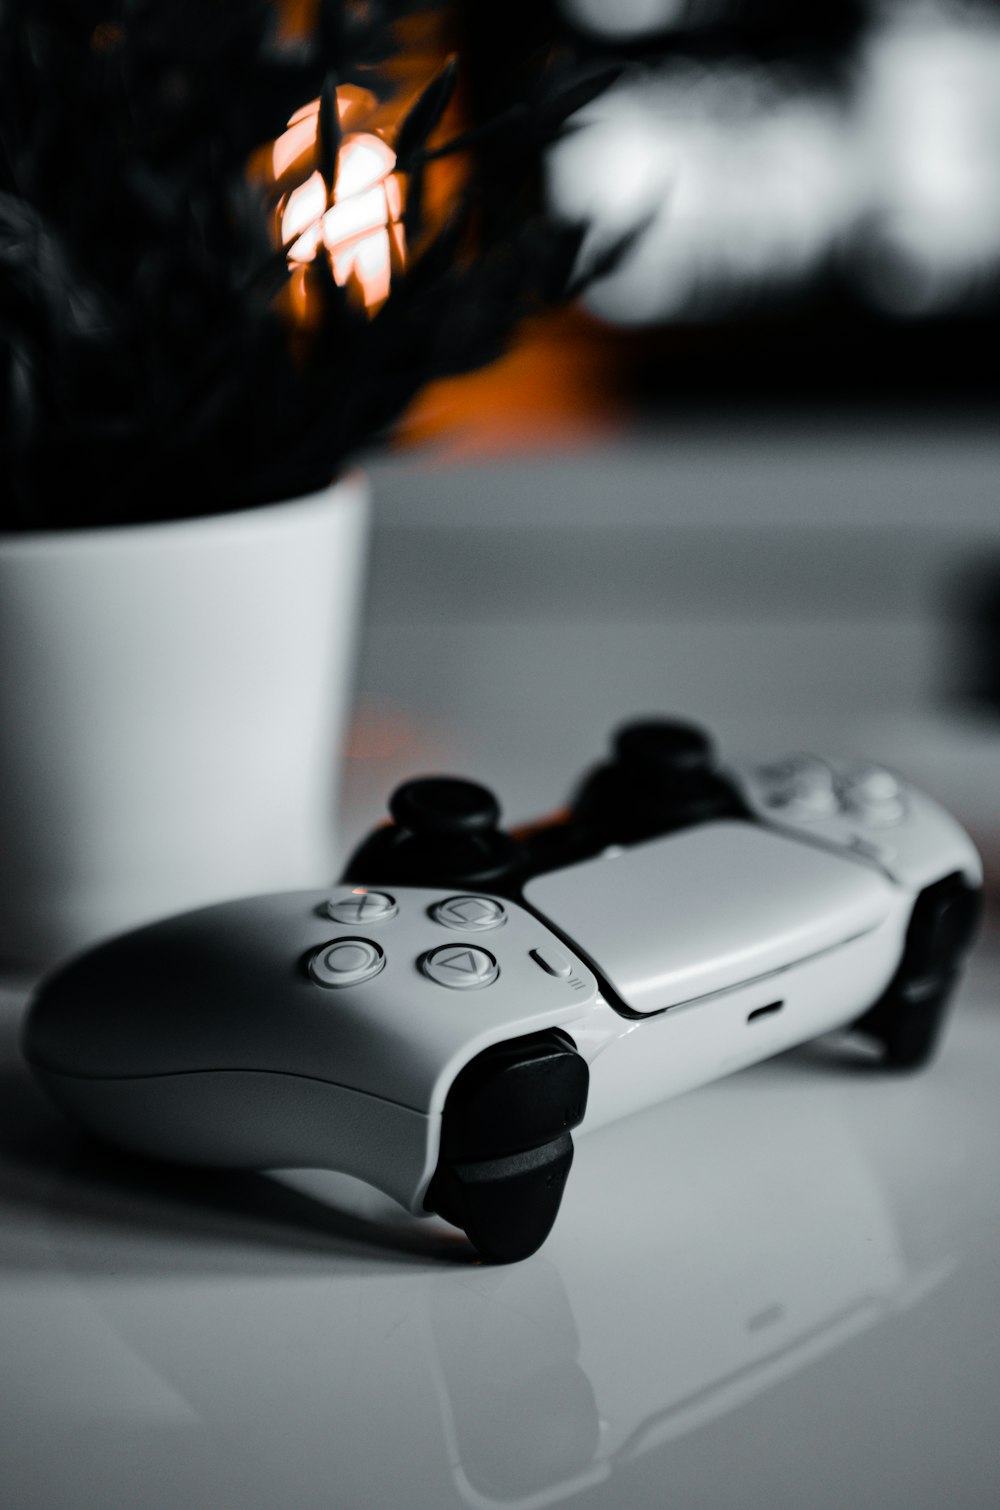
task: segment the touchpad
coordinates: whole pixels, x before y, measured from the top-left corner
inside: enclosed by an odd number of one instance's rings
[[[533,879],[524,889],[526,900],[570,939],[580,954],[594,965],[633,1012],[652,1013],[771,974],[875,929],[891,912],[895,893],[883,875],[853,860],[740,821],[725,820],[662,837]]]

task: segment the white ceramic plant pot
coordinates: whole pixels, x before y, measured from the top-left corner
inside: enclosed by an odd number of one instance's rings
[[[366,556],[369,499],[364,478],[355,473],[324,491],[279,505],[178,522],[0,538],[0,969],[38,969],[100,937],[162,915],[240,894],[328,883],[337,867],[335,816],[341,746],[351,694]]]

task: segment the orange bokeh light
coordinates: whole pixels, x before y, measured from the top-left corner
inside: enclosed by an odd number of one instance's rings
[[[279,234],[290,264],[299,274],[293,278],[293,301],[304,308],[306,295],[304,268],[325,251],[336,284],[356,290],[368,314],[375,314],[389,296],[393,272],[403,266],[407,250],[402,222],[403,194],[393,149],[373,130],[358,129],[375,106],[374,96],[356,86],[346,85],[337,90],[338,117],[343,135],[337,157],[335,180],[330,186],[314,166],[319,125],[319,100],[306,104],[290,118],[287,130],[272,144],[271,167],[275,181],[301,173],[309,175],[283,195],[278,205]]]

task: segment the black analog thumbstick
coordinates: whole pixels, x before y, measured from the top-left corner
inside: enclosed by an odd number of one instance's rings
[[[455,837],[479,834],[495,829],[499,823],[500,810],[496,799],[488,789],[477,783],[465,779],[448,777],[431,777],[408,781],[396,789],[389,802],[390,815],[400,827],[413,834]]]
[[[712,743],[704,731],[693,725],[678,721],[649,719],[624,725],[614,736],[615,763],[642,778],[687,780],[714,769],[715,759]]]
[[[649,718],[624,724],[614,735],[611,759],[590,771],[571,804],[578,831],[592,848],[611,843],[629,844],[719,818],[746,816],[742,800],[730,781],[718,770],[712,738],[699,727],[680,720]]]

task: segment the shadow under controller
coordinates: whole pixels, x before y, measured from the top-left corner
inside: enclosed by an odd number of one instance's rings
[[[435,1212],[462,1229],[485,1259],[505,1263],[531,1255],[551,1231],[573,1156],[572,1129],[599,1125],[834,1029],[852,1028],[877,1045],[887,1069],[916,1068],[930,1057],[980,915],[981,867],[971,840],[948,814],[884,767],[802,754],[755,767],[719,767],[707,735],[690,725],[659,719],[619,730],[610,758],[586,775],[564,810],[541,823],[505,832],[494,796],[475,782],[437,776],[405,783],[390,799],[391,820],[361,843],[332,891],[290,893],[220,904],[127,933],[80,956],[43,983],[27,1017],[22,1047],[51,1097],[90,1131],[135,1153],[180,1162],[242,1168],[330,1167],[364,1179],[417,1213]]]

